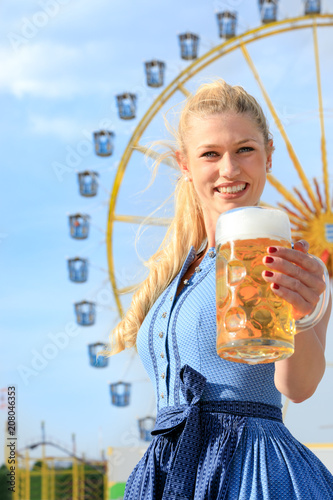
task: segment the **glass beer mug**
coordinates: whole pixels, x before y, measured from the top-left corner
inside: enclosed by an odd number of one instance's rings
[[[220,357],[233,361],[254,364],[272,362],[289,357],[294,351],[294,334],[298,331],[312,326],[313,314],[309,323],[307,318],[295,322],[292,313],[292,306],[273,292],[261,274],[267,268],[263,263],[263,258],[267,253],[267,246],[283,246],[291,249],[291,230],[288,216],[280,210],[258,207],[242,207],[225,212],[219,216],[216,229],[216,298],[217,320],[217,352]],[[315,310],[317,321],[319,316]]]

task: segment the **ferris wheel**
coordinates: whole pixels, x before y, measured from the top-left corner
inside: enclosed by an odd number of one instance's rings
[[[199,56],[200,34],[189,32],[178,34],[182,66],[177,75],[168,85],[164,86],[166,63],[156,59],[145,62],[147,90],[163,89],[154,99],[140,121],[136,123],[138,98],[135,93],[128,91],[116,96],[119,118],[136,124],[118,166],[110,195],[106,234],[108,274],[116,308],[121,319],[129,303],[134,289],[146,274],[141,261],[151,255],[160,242],[173,216],[172,195],[177,172],[172,161],[164,159],[153,186],[146,190],[150,174],[146,164],[147,155],[153,162],[161,153],[146,146],[153,139],[161,139],[162,115],[167,112],[172,115],[175,109],[204,81],[213,76],[223,77],[229,83],[241,84],[264,105],[274,130],[274,141],[282,155],[274,162],[280,166],[267,176],[269,184],[261,203],[271,205],[272,200],[289,214],[294,239],[305,238],[310,244],[310,252],[323,260],[332,276],[333,272],[333,219],[326,133],[332,126],[328,95],[331,87],[325,79],[325,67],[332,62],[332,55],[322,41],[332,37],[333,13],[323,13],[320,0],[302,2],[302,12],[296,17],[280,19],[279,12],[282,2],[275,0],[258,0],[261,25],[241,32],[241,12],[226,10],[216,13],[217,33],[220,40]],[[94,131],[95,152],[100,157],[112,156],[115,132],[109,130]],[[96,317],[95,303],[83,300],[75,305],[77,321],[86,326],[94,324]],[[87,171],[79,173],[80,193],[84,196],[95,196],[98,186],[98,172]],[[70,216],[71,235],[78,239],[86,238],[89,232],[89,215],[78,213]],[[87,279],[87,260],[75,256],[68,264],[72,279],[82,283]],[[106,366],[108,361],[95,357],[103,342],[89,345],[90,362],[101,367]],[[127,404],[129,387],[120,380],[123,397],[119,406]],[[305,143],[315,150],[315,162],[302,151]],[[299,123],[305,131],[303,137],[299,138]],[[140,227],[141,233],[137,249],[136,235]],[[316,138],[310,145],[308,137]],[[282,54],[280,44],[286,49]],[[306,56],[301,51],[306,47]],[[309,61],[309,50],[313,53]],[[114,396],[113,401],[121,401]]]
[[[333,271],[333,218],[330,193],[330,184],[327,158],[323,99],[321,84],[320,54],[318,40],[318,30],[333,26],[333,14],[320,14],[320,1],[305,2],[305,16],[277,21],[278,2],[274,1],[260,1],[262,25],[236,36],[237,13],[228,11],[217,13],[219,32],[224,41],[198,58],[197,54],[199,37],[191,32],[180,35],[181,54],[184,59],[193,60],[161,93],[150,107],[135,129],[120,162],[110,197],[107,233],[107,251],[110,280],[119,312],[122,317],[124,309],[121,299],[122,295],[132,290],[131,285],[124,289],[118,285],[116,277],[117,258],[114,249],[115,236],[117,223],[141,224],[155,226],[168,226],[170,219],[166,217],[150,217],[145,214],[119,215],[117,208],[121,205],[122,185],[134,153],[148,154],[154,159],[158,157],[158,152],[149,152],[141,138],[155,117],[168,102],[178,93],[179,100],[190,95],[191,91],[186,85],[208,66],[234,52],[240,52],[259,87],[263,98],[288,151],[290,162],[288,169],[293,168],[298,175],[304,193],[297,187],[291,191],[291,187],[283,184],[276,175],[268,174],[268,182],[281,194],[283,200],[278,204],[288,212],[292,225],[294,239],[302,237],[310,242],[311,253],[321,258],[327,266],[332,277]],[[278,113],[250,54],[249,46],[265,42],[268,37],[273,37],[278,42],[279,35],[299,30],[307,31],[313,41],[318,97],[313,95],[313,106],[318,98],[318,111],[320,131],[318,135],[321,145],[321,172],[317,167],[312,173],[320,177],[321,182],[315,177],[312,185],[306,174],[283,124],[284,119]],[[155,87],[163,85],[164,62],[156,60],[146,63],[147,84]],[[132,103],[126,107],[119,108],[120,116],[128,119],[134,116],[135,103],[134,96],[124,94],[124,98]],[[167,165],[172,170],[173,166],[168,160]],[[144,209],[144,200],[142,199],[142,213]]]

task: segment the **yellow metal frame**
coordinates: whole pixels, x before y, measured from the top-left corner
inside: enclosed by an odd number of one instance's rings
[[[32,470],[31,465],[39,460],[30,456],[27,449],[24,456],[17,455],[15,486],[15,491],[13,495],[13,500],[30,500],[31,477],[41,477],[41,500],[54,500],[55,496],[55,484],[56,476],[66,474],[71,477],[72,491],[72,500],[84,500],[85,496],[85,480],[89,475],[97,473],[93,470],[85,470],[85,464],[74,457],[46,457],[45,450],[42,450],[41,464],[41,468]],[[108,462],[104,460],[97,461],[89,461],[89,463],[95,466],[105,466],[105,472],[102,479],[103,483],[104,500],[108,500],[108,471],[107,473]],[[64,469],[56,469],[55,464],[60,462],[72,462],[72,471]]]
[[[319,109],[321,132],[321,150],[322,156],[323,172],[325,191],[327,212],[331,214],[331,206],[329,189],[328,172],[328,168],[326,147],[326,143],[324,121],[323,105],[321,87],[320,67],[319,56],[318,42],[317,33],[317,26],[316,19],[314,19],[313,26],[313,32],[315,55],[317,84],[318,93]]]
[[[302,16],[262,25],[233,38],[227,40],[209,51],[185,68],[160,94],[145,114],[137,126],[123,154],[117,170],[110,198],[106,237],[109,276],[119,314],[122,318],[124,313],[120,299],[115,277],[113,253],[113,243],[112,238],[114,221],[137,223],[151,223],[163,225],[169,223],[164,219],[154,219],[116,215],[115,210],[118,194],[127,165],[134,149],[146,153],[146,148],[139,144],[139,140],[150,122],[175,92],[180,91],[187,97],[190,93],[184,84],[211,63],[231,52],[240,49],[258,82],[262,92],[288,149],[289,154],[299,176],[315,208],[315,212],[319,213],[322,208],[311,187],[305,175],[277,114],[262,83],[246,48],[248,44],[279,34],[300,29],[312,29],[314,38],[320,121],[321,119],[322,155],[325,187],[326,203],[329,208],[329,192],[323,112],[320,81],[319,58],[317,35],[317,28],[322,27],[333,26],[333,15],[320,15]],[[270,174],[267,180],[306,218],[313,215],[307,206],[301,203],[276,179]],[[294,218],[298,219],[301,224],[304,219],[297,214],[293,214]],[[149,153],[154,158],[158,157],[158,153]]]

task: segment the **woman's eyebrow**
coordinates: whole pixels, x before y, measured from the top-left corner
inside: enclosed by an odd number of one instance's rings
[[[259,141],[253,138],[245,138],[247,139],[243,139],[236,143],[237,145],[252,141],[256,142],[257,144],[258,142]]]
[[[205,149],[210,148],[217,148],[221,146],[217,144],[206,144],[204,145],[200,145],[196,148],[197,150],[203,148]]]
[[[200,145],[196,148],[197,150],[203,148],[203,149],[214,148],[218,148],[222,146],[219,144],[202,144],[204,145]],[[247,139],[242,139],[234,144],[238,145],[252,141],[253,141],[257,143],[259,142],[256,139],[252,138],[245,138]]]

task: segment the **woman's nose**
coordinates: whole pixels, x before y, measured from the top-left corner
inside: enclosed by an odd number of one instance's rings
[[[219,172],[220,176],[227,177],[234,177],[240,173],[240,168],[236,160],[232,156],[227,153],[225,153],[221,159],[220,162],[219,168]]]

